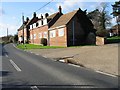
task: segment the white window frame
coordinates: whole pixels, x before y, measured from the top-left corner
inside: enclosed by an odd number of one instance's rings
[[[28,38],[24,37],[24,41],[28,40],[26,39]]]
[[[42,33],[39,33],[39,38],[42,38]]]
[[[50,30],[50,38],[52,38],[56,37],[56,30],[52,30],[51,32]]]
[[[60,37],[64,36],[64,28],[60,28],[62,29],[58,29],[58,36]]]
[[[44,38],[47,38],[47,32],[44,32],[43,34]]]
[[[39,20],[38,23],[39,24],[38,27],[43,26],[41,24],[41,20]]]
[[[31,40],[33,37],[31,34],[30,36]]]
[[[32,25],[30,25],[30,29],[32,29]]]
[[[36,34],[35,35],[34,33],[33,38],[36,39]]]
[[[34,23],[33,26],[33,28],[36,28],[36,23]]]

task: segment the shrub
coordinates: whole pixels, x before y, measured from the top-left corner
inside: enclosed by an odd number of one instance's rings
[[[43,44],[43,46],[47,46],[47,39],[45,38],[41,38],[41,44]]]
[[[103,37],[107,37],[108,33],[106,30],[97,30],[96,33],[97,36]]]

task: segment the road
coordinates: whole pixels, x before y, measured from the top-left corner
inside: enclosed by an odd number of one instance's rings
[[[20,90],[18,89],[25,90],[44,90],[44,89],[48,90],[48,88],[52,90],[54,90],[54,89],[58,90],[58,88],[62,88],[62,90],[66,88],[75,88],[79,90],[79,88],[116,88],[118,87],[118,77],[114,77],[98,73],[92,70],[87,69],[82,67],[77,67],[63,63],[57,62],[32,53],[17,49],[12,45],[14,44],[8,44],[4,46],[2,47],[4,48],[0,48],[2,52],[0,55],[1,56],[2,54],[2,69],[0,72],[2,72],[2,88],[10,90]],[[114,90],[116,89],[112,89]]]

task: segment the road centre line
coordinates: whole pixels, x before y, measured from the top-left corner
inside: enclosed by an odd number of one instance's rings
[[[17,71],[22,71],[15,63],[13,60],[9,60],[10,62]]]
[[[81,67],[79,65],[69,64],[71,63],[67,64],[75,67]]]
[[[40,54],[35,54],[38,55]]]
[[[34,90],[40,90],[36,87],[38,86],[32,86],[31,89]]]
[[[5,54],[6,57],[9,57],[7,56],[9,55]]]
[[[107,73],[100,71],[95,71],[98,73],[103,74],[108,76],[117,77],[117,76]]]

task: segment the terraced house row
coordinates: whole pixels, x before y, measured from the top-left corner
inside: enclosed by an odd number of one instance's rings
[[[92,23],[89,19],[86,14],[86,10],[84,11],[83,12],[80,8],[77,10],[75,10],[71,12],[64,14],[63,15],[61,6],[59,6],[58,10],[59,11],[55,13],[51,15],[50,16],[47,12],[45,15],[40,15],[42,16],[37,17],[36,13],[34,12],[32,19],[30,19],[27,17],[25,22],[24,23],[18,30],[18,39],[20,43],[23,42],[28,42],[32,44],[41,44],[41,40],[42,38],[46,38],[47,42],[47,45],[52,46],[71,46],[84,44],[88,44],[95,43],[95,39],[92,39],[89,37],[94,36],[95,36],[95,31],[94,27]]]

